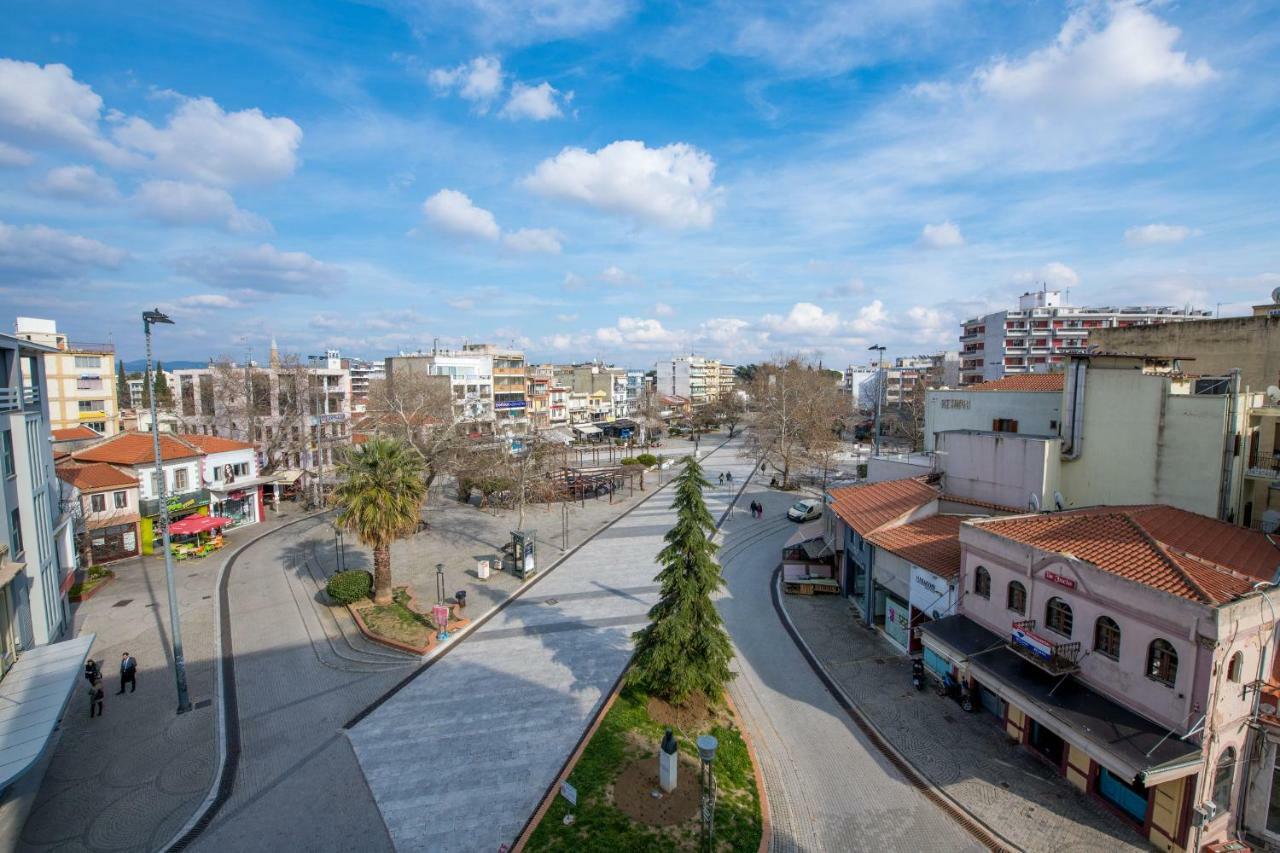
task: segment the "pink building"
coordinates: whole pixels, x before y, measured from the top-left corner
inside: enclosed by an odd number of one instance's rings
[[[1280,551],[1266,536],[1169,506],[1106,507],[968,520],[959,526],[960,564],[956,613],[920,626],[926,666],[968,684],[977,706],[995,717],[1010,738],[1043,757],[1079,787],[1131,822],[1160,850],[1193,850],[1235,834],[1241,815],[1246,767],[1259,710],[1259,683],[1271,672],[1279,588],[1273,587]]]

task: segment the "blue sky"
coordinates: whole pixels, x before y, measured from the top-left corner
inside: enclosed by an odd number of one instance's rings
[[[684,350],[742,362],[802,351],[835,365],[865,360],[869,343],[885,343],[895,355],[954,347],[963,317],[1007,305],[1038,283],[1069,288],[1073,304],[1189,304],[1241,314],[1280,284],[1280,28],[1276,5],[1262,3],[774,2],[641,3],[624,0],[484,0],[91,4],[8,2],[0,45],[0,316],[51,316],[75,338],[114,338],[126,358],[140,355],[137,312],[158,304],[179,322],[158,344],[162,358],[262,354],[272,334],[286,350],[372,356],[462,339],[518,344],[540,359],[602,358],[637,367]]]

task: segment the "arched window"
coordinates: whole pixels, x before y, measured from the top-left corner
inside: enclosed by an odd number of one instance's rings
[[[1024,585],[1017,581],[1013,581],[1009,583],[1007,593],[1007,608],[1021,615],[1025,615],[1026,611],[1026,590]]]
[[[986,599],[990,599],[991,585],[991,579],[988,570],[984,567],[980,566],[975,570],[974,589],[975,594]]]
[[[1053,596],[1046,604],[1045,617],[1045,623],[1046,627],[1061,635],[1071,637],[1073,624],[1073,615],[1071,607],[1061,599]]]
[[[1219,813],[1229,811],[1231,806],[1232,785],[1235,773],[1236,757],[1235,750],[1231,747],[1227,747],[1220,756],[1214,773],[1212,795],[1212,801],[1217,806]]]
[[[1096,652],[1114,660],[1118,660],[1120,650],[1121,630],[1116,621],[1107,616],[1102,616],[1097,619],[1095,626],[1094,648]]]
[[[1242,679],[1243,662],[1243,652],[1237,651],[1230,659],[1227,671],[1227,679],[1238,684]]]
[[[1150,644],[1147,663],[1147,673],[1149,677],[1172,688],[1176,680],[1178,664],[1178,658],[1175,648],[1166,640],[1157,638]]]

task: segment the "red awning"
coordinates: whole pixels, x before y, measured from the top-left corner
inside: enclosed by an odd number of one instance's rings
[[[205,532],[231,524],[232,519],[215,516],[192,515],[170,524],[170,533],[174,535],[185,535]]]

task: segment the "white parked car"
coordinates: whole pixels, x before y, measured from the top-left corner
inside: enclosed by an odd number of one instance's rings
[[[815,499],[804,499],[797,502],[790,507],[787,512],[788,519],[798,522],[804,522],[820,518],[822,514],[822,501]]]

